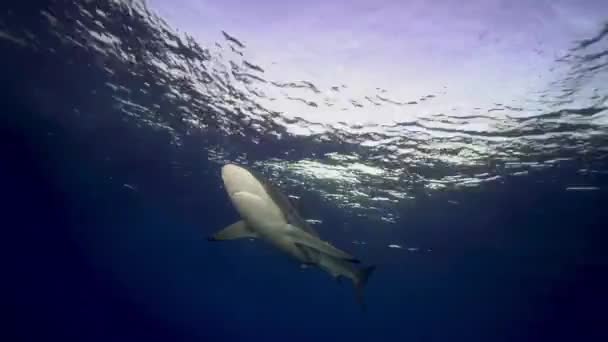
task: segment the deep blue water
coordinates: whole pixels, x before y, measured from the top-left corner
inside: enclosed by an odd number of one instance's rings
[[[433,246],[434,254],[416,255],[380,266],[367,287],[368,314],[357,311],[349,284],[338,286],[325,276],[314,272],[302,272],[252,243],[207,244],[205,236],[235,219],[234,212],[218,184],[218,166],[207,164],[195,143],[178,151],[168,148],[164,137],[115,123],[88,131],[55,123],[28,108],[27,97],[9,93],[2,103],[8,115],[3,117],[2,168],[5,255],[11,330],[19,340],[121,341],[132,340],[238,340],[249,338],[304,340],[339,338],[368,341],[379,337],[421,340],[559,340],[605,338],[606,276],[605,234],[606,198],[605,192],[567,193],[527,179],[461,195],[464,205],[452,210],[432,201],[421,201],[407,209],[408,215],[400,224],[409,239]],[[190,161],[194,173],[207,170],[216,177],[193,177],[186,183],[177,181],[163,160],[173,155]],[[137,179],[138,191],[126,190],[121,183]],[[108,182],[108,176],[121,182]]]
[[[2,200],[3,301],[8,313],[7,341],[321,341],[330,340],[367,341],[386,340],[419,341],[605,341],[608,337],[606,311],[608,304],[608,258],[605,229],[608,216],[608,179],[600,173],[590,180],[601,190],[584,192],[566,191],[559,184],[578,181],[575,163],[525,177],[507,177],[504,181],[433,197],[421,197],[400,206],[400,220],[389,228],[369,229],[370,221],[315,203],[314,194],[304,210],[324,219],[319,231],[341,247],[349,242],[332,228],[346,224],[371,246],[353,250],[364,261],[379,265],[366,288],[367,313],[358,310],[350,283],[337,284],[322,272],[303,270],[257,242],[208,243],[205,237],[237,219],[220,183],[219,164],[210,162],[203,146],[220,138],[199,134],[186,135],[179,147],[172,144],[168,133],[133,124],[112,111],[99,115],[94,98],[85,94],[100,76],[86,63],[63,64],[60,57],[42,55],[0,40],[3,61],[1,94],[0,169]],[[395,255],[391,249],[373,247],[373,241],[407,240],[432,252]],[[278,154],[270,143],[262,154]],[[170,161],[178,161],[182,168],[178,172]],[[460,205],[445,204],[448,197]]]

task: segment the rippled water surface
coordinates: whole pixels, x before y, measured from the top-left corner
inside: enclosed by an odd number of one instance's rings
[[[177,146],[189,134],[210,134],[205,148],[216,162],[235,161],[254,164],[258,169],[291,187],[301,187],[321,193],[326,200],[364,215],[372,214],[391,223],[398,217],[394,206],[421,194],[431,196],[438,191],[481,186],[489,182],[501,182],[505,177],[526,175],[556,168],[563,164],[574,165],[581,177],[579,183],[558,185],[563,187],[595,189],[588,175],[606,172],[598,168],[607,154],[608,88],[602,85],[608,81],[608,26],[598,22],[589,36],[570,41],[567,36],[546,48],[541,39],[531,45],[514,46],[503,54],[507,68],[513,57],[528,78],[516,74],[518,90],[507,91],[512,79],[496,71],[503,64],[496,64],[467,75],[478,82],[458,85],[448,78],[453,72],[469,65],[445,65],[439,70],[419,70],[414,81],[429,79],[434,82],[412,84],[406,79],[388,84],[392,89],[363,75],[358,79],[354,68],[349,81],[319,74],[333,69],[322,66],[310,72],[310,78],[292,78],[281,62],[259,63],[270,58],[231,33],[222,31],[204,37],[216,40],[204,46],[193,33],[179,31],[179,19],[172,26],[141,1],[83,1],[64,6],[57,2],[39,13],[43,27],[35,33],[24,27],[16,14],[1,23],[2,37],[20,48],[61,55],[66,51],[95,61],[87,67],[97,70],[99,77],[85,95],[102,102],[99,112],[117,109],[126,120],[168,132]],[[476,39],[481,41],[479,50],[470,50],[467,64],[484,63],[484,41],[493,35],[481,27]],[[385,72],[387,65],[368,66],[365,71]],[[416,37],[417,32],[404,32],[402,44]],[[285,42],[292,51],[300,36]],[[405,58],[388,67],[409,66]],[[530,19],[537,29],[543,29],[541,20]],[[376,54],[375,50],[362,48],[354,52]]]

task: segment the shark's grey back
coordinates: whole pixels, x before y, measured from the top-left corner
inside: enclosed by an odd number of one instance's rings
[[[249,171],[264,187],[271,198],[278,206],[285,217],[286,221],[290,224],[303,230],[316,237],[319,237],[318,233],[303,219],[301,217],[296,210],[287,196],[281,192],[279,188],[272,184],[259,173],[249,168],[241,166]]]

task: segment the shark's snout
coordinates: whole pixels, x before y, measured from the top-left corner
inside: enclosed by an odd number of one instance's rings
[[[237,166],[232,164],[228,164],[223,166],[221,170],[221,174],[227,193],[232,196],[235,193],[243,190],[243,187],[239,185],[243,179],[246,179],[247,175],[244,174],[244,170]]]
[[[242,173],[246,173],[246,170],[236,165],[232,164],[227,164],[222,167],[221,172],[223,180],[224,179],[228,177],[239,177],[237,176],[244,174]]]
[[[250,193],[263,198],[267,198],[264,188],[256,178],[246,169],[233,164],[227,164],[222,167],[221,172],[222,177],[226,190],[230,196],[238,192],[243,192]]]

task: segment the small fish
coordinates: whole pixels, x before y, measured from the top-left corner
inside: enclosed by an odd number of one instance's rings
[[[134,186],[126,183],[122,185],[124,186],[123,187],[127,188],[133,191],[137,191],[137,188]]]
[[[600,188],[599,187],[589,186],[573,186],[571,187],[567,187],[566,190],[569,191],[593,191],[600,190]]]

